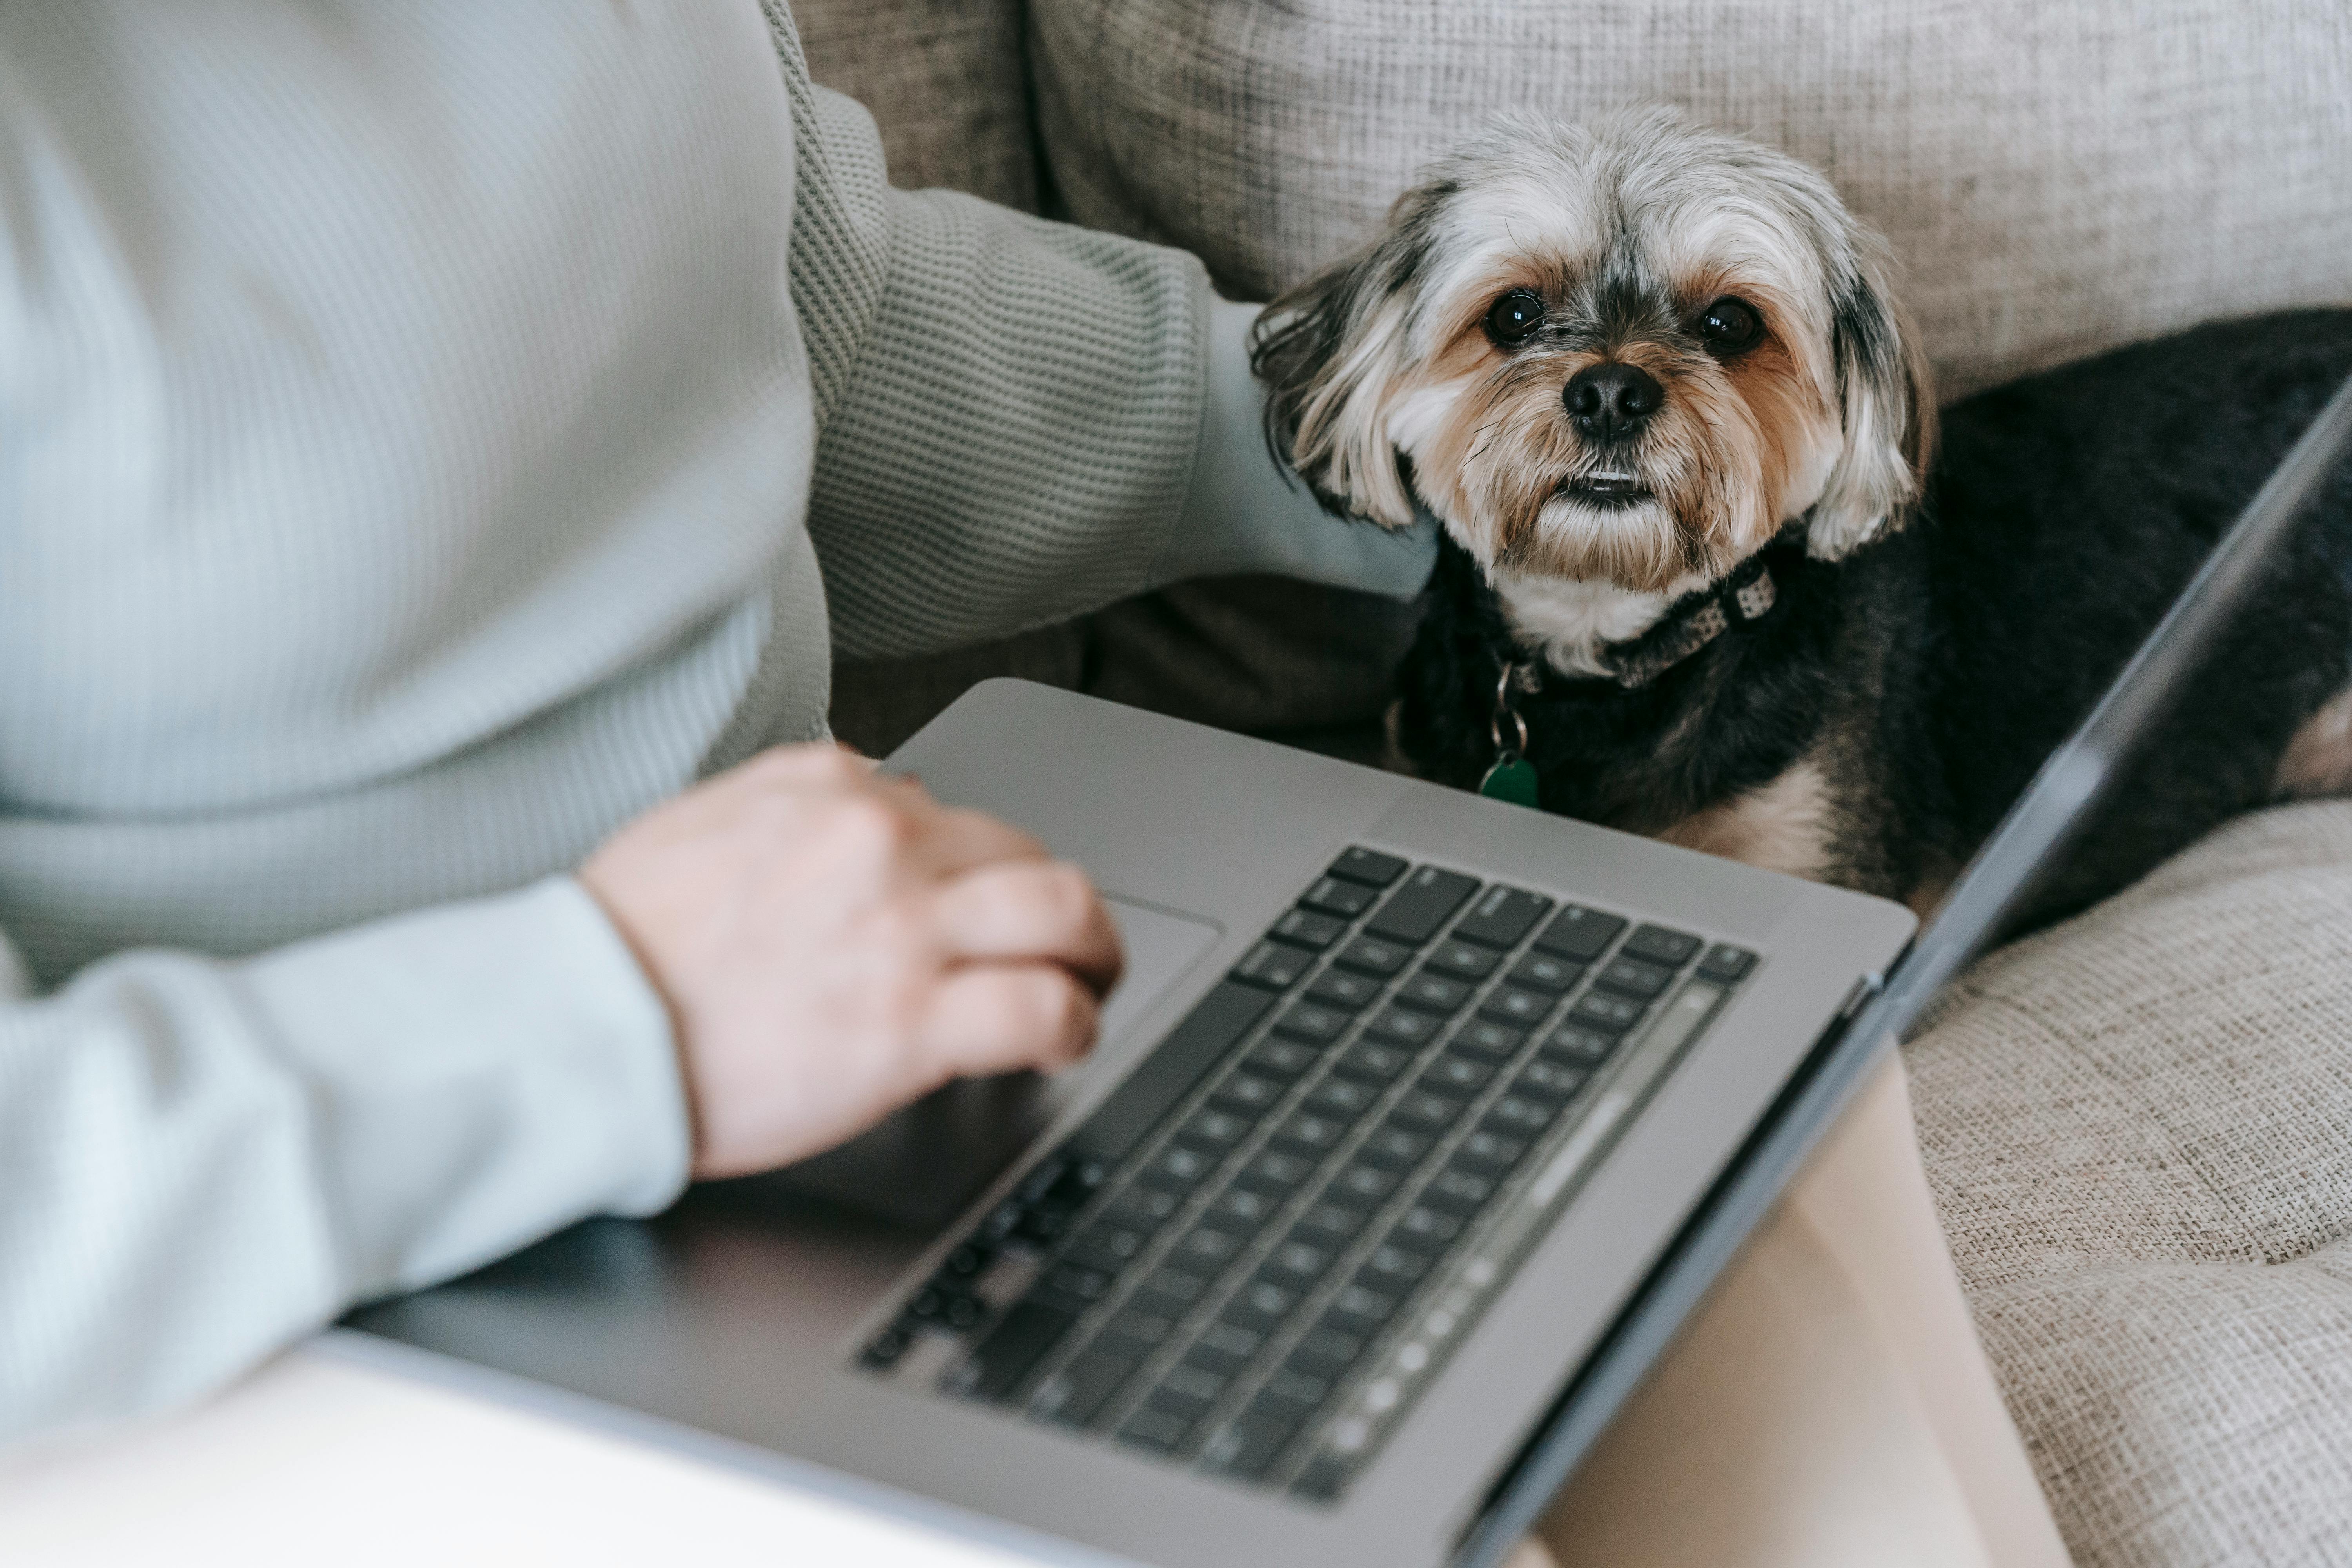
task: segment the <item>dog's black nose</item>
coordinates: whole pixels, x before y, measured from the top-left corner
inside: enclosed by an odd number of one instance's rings
[[[1567,383],[1563,401],[1573,419],[1587,436],[1601,443],[1633,436],[1660,406],[1664,393],[1657,380],[1637,366],[1620,363],[1601,363],[1582,369]]]

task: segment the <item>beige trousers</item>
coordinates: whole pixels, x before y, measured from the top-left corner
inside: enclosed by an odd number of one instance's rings
[[[1977,1339],[1937,1222],[1917,1150],[1900,1058],[1895,1057],[1866,1086],[1557,1501],[1512,1568],[2063,1568],[2069,1560]]]

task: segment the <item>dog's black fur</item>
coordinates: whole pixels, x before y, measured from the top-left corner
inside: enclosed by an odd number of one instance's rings
[[[1900,899],[1933,889],[1966,860],[2146,636],[2216,541],[2352,367],[2352,310],[2321,310],[2223,322],[2117,351],[1970,397],[1944,411],[1943,443],[1921,503],[1902,527],[1839,563],[1811,560],[1793,532],[1769,547],[1780,600],[1637,689],[1546,670],[1541,691],[1520,698],[1545,810],[1652,833],[1773,780],[1807,753],[1825,763],[1836,811],[1827,879]],[[2033,897],[2020,926],[2049,921],[2117,889],[2230,816],[2265,802],[2288,740],[2352,673],[2352,463],[2332,476],[2244,612],[2134,758],[2096,819]],[[1447,540],[1402,679],[1397,742],[1424,777],[1474,787],[1496,756],[1489,729],[1502,660],[1526,662],[1475,562]]]

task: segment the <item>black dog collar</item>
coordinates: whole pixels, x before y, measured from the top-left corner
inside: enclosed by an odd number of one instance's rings
[[[1690,594],[1672,605],[1658,624],[1633,641],[1601,650],[1601,660],[1617,684],[1627,689],[1639,689],[1713,641],[1734,625],[1761,620],[1776,605],[1779,592],[1763,551],[1759,551],[1721,581]]]

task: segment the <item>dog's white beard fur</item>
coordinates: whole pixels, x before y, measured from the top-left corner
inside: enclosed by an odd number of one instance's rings
[[[1605,647],[1633,639],[1651,627],[1675,600],[1711,581],[1704,573],[1694,573],[1661,590],[1633,590],[1602,581],[1577,581],[1540,575],[1519,575],[1497,569],[1491,575],[1507,622],[1517,642],[1538,648],[1550,667],[1565,676],[1600,676],[1612,673],[1599,657]]]

